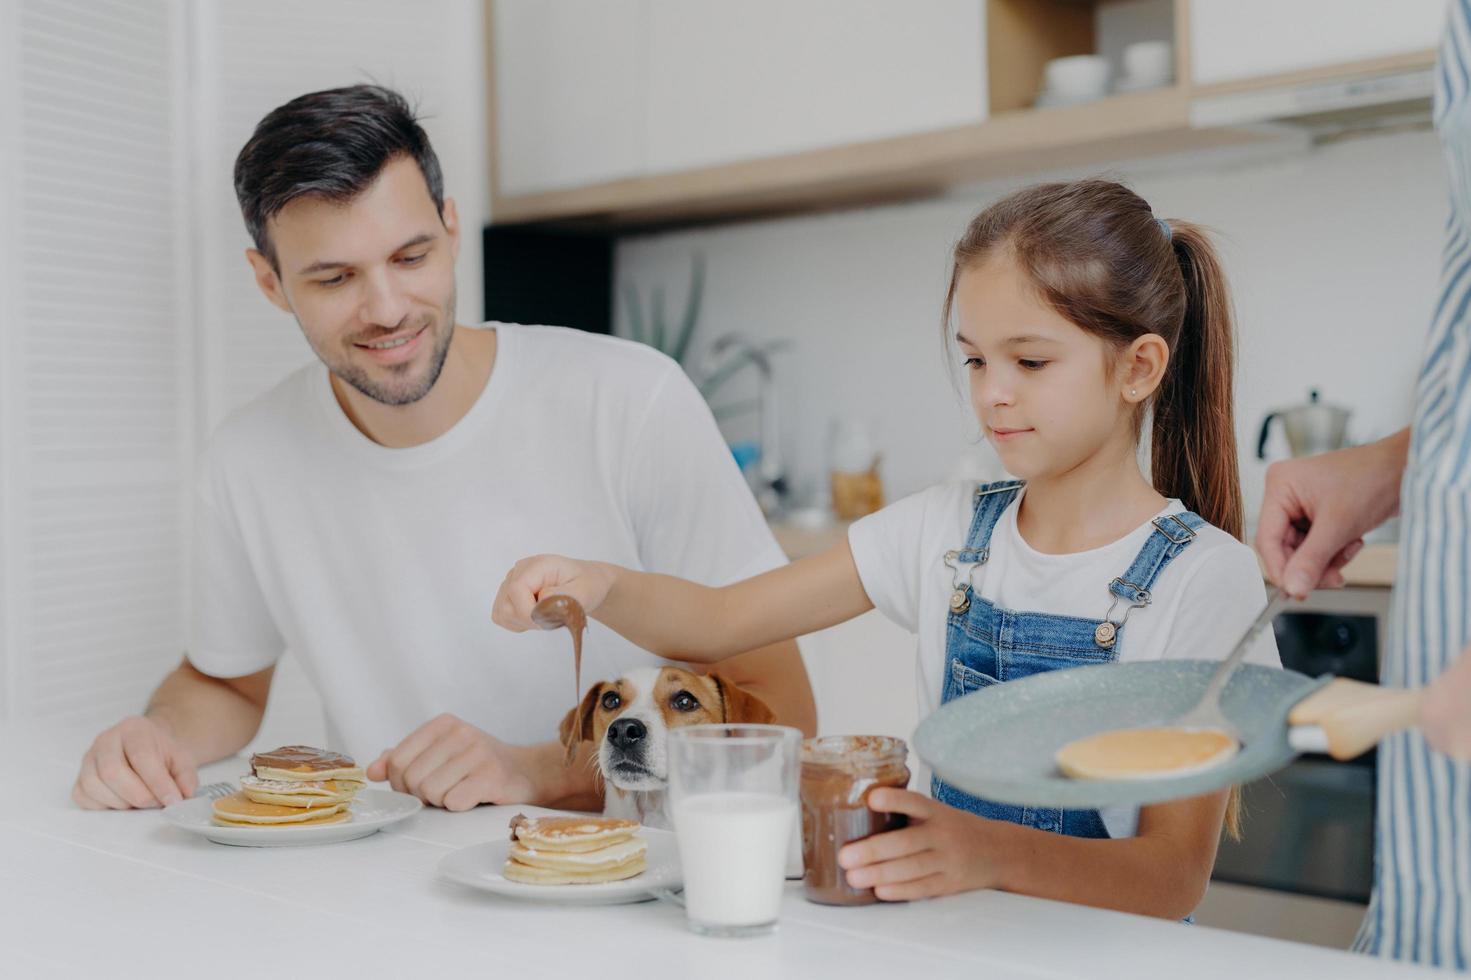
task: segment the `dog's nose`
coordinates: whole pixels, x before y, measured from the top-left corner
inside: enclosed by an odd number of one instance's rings
[[[647,736],[647,730],[644,724],[636,719],[618,719],[609,726],[608,738],[617,749],[629,749]]]

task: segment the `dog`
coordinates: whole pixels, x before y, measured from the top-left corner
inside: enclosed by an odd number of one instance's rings
[[[597,746],[596,763],[605,783],[604,816],[640,821],[648,826],[667,828],[671,825],[665,808],[668,773],[667,737],[669,729],[691,725],[725,723],[764,724],[774,721],[774,713],[762,700],[717,673],[701,675],[679,667],[640,668],[617,680],[593,684],[581,701],[560,723],[559,733],[570,763],[580,742],[592,742]]]

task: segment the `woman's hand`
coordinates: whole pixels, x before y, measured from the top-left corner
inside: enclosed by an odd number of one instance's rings
[[[879,900],[900,901],[939,896],[995,886],[1000,879],[995,847],[991,846],[991,832],[995,822],[906,790],[883,788],[873,790],[868,797],[869,807],[878,812],[907,814],[909,821],[907,828],[880,834],[847,845],[839,852],[839,863],[847,872],[847,881],[854,888],[873,887]]]
[[[1406,465],[1410,435],[1408,428],[1377,443],[1276,463],[1269,467],[1255,544],[1269,578],[1299,600],[1316,588],[1337,588],[1344,584],[1341,568],[1363,548],[1362,536],[1397,513],[1399,505],[1399,483]]]
[[[538,628],[531,618],[531,610],[541,600],[553,595],[566,595],[578,601],[589,616],[605,601],[615,580],[616,570],[614,566],[596,562],[586,562],[553,555],[540,555],[519,561],[512,568],[501,585],[493,605],[492,620],[504,628],[517,632]]]

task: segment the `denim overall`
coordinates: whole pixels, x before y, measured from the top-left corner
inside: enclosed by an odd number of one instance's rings
[[[945,562],[954,572],[946,639],[946,662],[942,704],[994,684],[1060,668],[1116,661],[1123,628],[1132,610],[1150,605],[1150,589],[1166,566],[1195,539],[1195,530],[1206,522],[1198,515],[1187,512],[1155,519],[1153,531],[1130,566],[1106,587],[1113,601],[1101,620],[1001,609],[973,592],[971,582],[975,569],[987,563],[992,533],[1002,513],[1018,496],[1024,483],[1016,481],[983,485],[976,490],[974,517],[963,549],[946,553]],[[967,794],[935,778],[932,782],[932,795],[943,803],[986,817],[1076,837],[1106,839],[1109,835],[1098,811],[1014,806],[991,802]],[[977,751],[1005,750],[1001,747],[977,746]],[[1123,615],[1115,621],[1114,612],[1122,606]]]

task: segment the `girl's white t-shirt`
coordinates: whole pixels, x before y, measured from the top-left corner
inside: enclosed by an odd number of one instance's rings
[[[949,482],[918,492],[852,524],[848,537],[861,582],[877,609],[918,637],[917,678],[919,717],[926,717],[940,706],[946,659],[946,627],[953,573],[944,563],[944,552],[964,547],[974,513],[975,482]],[[1267,601],[1265,585],[1253,550],[1208,523],[1197,530],[1196,538],[1167,565],[1150,588],[1151,605],[1133,610],[1119,636],[1117,649],[1120,662],[1186,658],[1215,659],[1224,658]],[[1109,583],[1126,572],[1154,529],[1148,521],[1118,541],[1084,552],[1054,556],[1036,551],[1021,537],[1016,524],[1020,496],[1004,510],[993,532],[988,563],[977,568],[971,580],[975,593],[1000,607],[1021,611],[1103,620],[1112,600]],[[1248,655],[1248,662],[1280,667],[1274,634],[1266,629]],[[1137,810],[1103,811],[1112,837],[1133,836]],[[1186,510],[1179,500],[1170,500],[1156,517]],[[917,785],[929,789],[929,773],[922,772]]]

